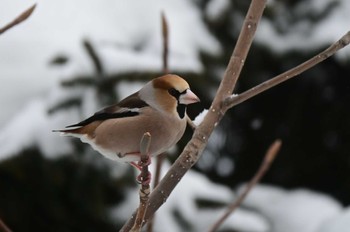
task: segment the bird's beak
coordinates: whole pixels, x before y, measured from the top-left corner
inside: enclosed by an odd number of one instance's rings
[[[201,100],[189,89],[187,89],[185,93],[181,94],[179,98],[179,102],[182,104],[188,105],[194,103],[198,102]]]

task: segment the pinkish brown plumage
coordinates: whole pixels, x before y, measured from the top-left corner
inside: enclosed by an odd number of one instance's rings
[[[186,106],[199,101],[198,97],[191,91],[187,82],[177,75],[168,74],[164,76],[156,78],[146,84],[143,88],[116,104],[105,108],[82,122],[69,126],[65,129],[58,131],[65,135],[76,137],[80,138],[83,142],[90,144],[93,148],[106,157],[113,160],[128,162],[132,162],[139,161],[139,152],[140,140],[145,132],[149,132],[152,137],[149,152],[151,156],[155,156],[167,150],[178,142],[185,130],[186,126],[186,119],[185,114]]]

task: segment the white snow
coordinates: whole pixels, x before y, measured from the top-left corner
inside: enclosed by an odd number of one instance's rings
[[[195,4],[184,0],[174,0],[168,1],[154,0],[145,2],[133,0],[127,2],[120,0],[85,1],[81,0],[73,2],[67,0],[49,1],[38,0],[36,9],[27,21],[3,34],[0,41],[0,75],[2,82],[0,89],[0,103],[2,107],[2,113],[0,117],[0,127],[6,128],[0,132],[0,137],[8,142],[0,144],[0,157],[5,158],[10,154],[14,154],[22,148],[39,144],[45,151],[50,149],[50,158],[56,148],[56,155],[66,152],[58,146],[47,147],[57,141],[48,141],[53,137],[41,135],[29,136],[39,131],[32,128],[35,123],[22,123],[25,120],[20,117],[11,117],[16,112],[26,115],[26,121],[34,117],[32,99],[37,98],[35,105],[40,103],[41,109],[35,114],[40,114],[40,119],[33,119],[41,127],[46,126],[45,132],[76,122],[92,114],[100,108],[96,100],[96,94],[93,89],[75,87],[68,89],[63,89],[59,84],[60,80],[70,80],[78,75],[91,75],[94,71],[90,59],[83,48],[82,43],[83,39],[89,39],[101,60],[106,72],[110,74],[140,71],[161,71],[161,54],[162,50],[160,14],[164,12],[168,20],[170,51],[169,55],[170,69],[174,71],[189,71],[198,72],[202,71],[202,65],[198,59],[201,52],[216,54],[220,52],[219,44],[206,28],[199,10]],[[81,112],[72,118],[67,118],[58,126],[54,123],[57,116],[48,115],[45,111],[74,96],[83,98]],[[0,16],[0,24],[5,24],[33,4],[29,1],[9,0],[0,1],[0,9],[7,9]],[[49,61],[59,54],[66,55],[69,59],[69,63],[61,67],[53,67],[48,65]],[[21,123],[21,133],[27,135],[14,137],[10,131]],[[120,84],[116,90],[120,91],[126,85]],[[67,144],[62,148],[70,146]]]
[[[350,1],[344,0],[337,1],[329,0],[313,0],[309,2],[300,2],[299,11],[307,9],[313,12],[319,12],[325,8],[331,2],[336,2],[340,3],[336,7],[330,14],[330,15],[317,24],[311,24],[305,21],[302,21],[293,26],[288,29],[288,33],[284,35],[279,34],[273,24],[264,19],[260,22],[258,28],[256,36],[256,42],[264,44],[276,52],[281,53],[292,50],[298,50],[311,49],[330,44],[336,41],[349,30],[349,22],[348,18],[350,9]],[[344,49],[335,55],[336,57],[349,59],[350,55],[350,49]],[[271,1],[270,5],[278,4],[277,1]]]
[[[227,187],[211,182],[204,176],[194,171],[190,170],[177,186],[168,199],[157,212],[155,222],[155,231],[180,232],[184,231],[173,216],[174,211],[178,211],[185,220],[190,223],[193,231],[206,231],[225,211],[226,207],[211,208],[207,207],[201,208],[197,206],[196,202],[198,199],[220,203],[226,205],[234,200],[235,194]],[[268,232],[268,222],[262,216],[255,212],[242,209],[238,209],[235,214],[230,216],[225,222],[222,227],[244,232]],[[138,193],[137,189],[127,189],[127,200],[116,208],[111,209],[112,217],[119,220],[127,220],[138,205]],[[170,166],[168,162],[165,162],[161,172],[163,176]],[[153,163],[151,169],[155,169]]]
[[[316,231],[319,232],[345,232],[349,231],[350,225],[350,207],[347,207],[341,212],[337,215],[329,220],[326,221],[319,226],[319,230]]]
[[[0,134],[0,141],[1,147],[0,160],[8,158],[14,154],[21,152],[24,149],[32,148],[36,144],[47,157],[57,156],[58,152],[60,155],[72,152],[72,147],[56,134],[52,133],[49,125],[56,125],[62,122],[62,118],[66,119],[67,116],[76,117],[76,112],[66,111],[65,115],[57,114],[49,119],[48,118],[44,103],[38,99],[30,103],[23,109],[21,114],[19,114],[9,123],[4,127]]]
[[[248,194],[242,206],[232,213],[220,228],[246,232],[313,232],[347,232],[350,225],[349,208],[344,209],[338,202],[329,196],[306,189],[286,190],[278,187],[259,184]],[[211,200],[227,204],[233,202],[236,196],[230,189],[216,184],[209,181],[203,176],[195,172],[190,170],[178,185],[164,205],[157,212],[155,228],[160,231],[179,232],[183,230],[172,216],[172,214],[176,209],[190,224],[193,232],[206,231],[225,211],[227,207],[209,208],[199,208],[194,202],[199,199]],[[120,207],[111,211],[115,218],[126,220],[131,214],[138,204],[137,189],[130,189],[128,192],[128,201]],[[170,166],[167,164],[166,169]]]
[[[200,114],[196,116],[196,117],[193,121],[193,123],[197,126],[202,123],[202,122],[204,119],[204,118],[208,112],[207,108],[206,110],[205,108]]]
[[[82,45],[83,39],[89,39],[97,51],[107,72],[144,71],[161,70],[161,54],[162,48],[160,14],[164,12],[169,24],[169,41],[170,54],[169,61],[171,70],[185,70],[197,72],[201,71],[202,65],[198,59],[200,51],[215,54],[221,51],[219,44],[206,28],[199,10],[194,3],[184,0],[174,0],[164,1],[160,0],[142,1],[105,0],[97,1],[78,0],[73,3],[68,0],[53,1],[36,0],[37,6],[33,14],[27,21],[3,34],[0,41],[0,75],[2,82],[0,89],[0,103],[2,107],[2,113],[0,117],[0,126],[4,125],[7,118],[11,116],[29,101],[30,96],[42,96],[48,93],[51,87],[55,86],[62,73],[58,74],[56,69],[48,65],[48,61],[60,54],[68,56],[70,62],[69,77],[77,73],[92,73],[91,62]],[[0,16],[0,25],[4,25],[34,3],[28,0],[2,0],[0,6],[3,10]]]
[[[225,12],[229,10],[231,5],[231,1],[229,0],[212,0],[207,3],[205,10],[205,14],[209,19],[211,21],[215,21],[219,19]]]
[[[340,213],[343,207],[334,199],[329,196],[304,189],[298,189],[289,191],[276,187],[264,185],[256,185],[249,194],[244,202],[244,206],[248,207],[253,210],[260,212],[271,224],[270,232],[317,232],[321,224],[332,218]]]

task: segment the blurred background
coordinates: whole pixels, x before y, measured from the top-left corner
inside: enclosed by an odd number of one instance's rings
[[[242,0],[155,0],[145,1],[99,0],[53,1],[1,0],[0,28],[33,4],[38,3],[34,13],[28,20],[0,36],[0,218],[14,231],[118,231],[138,205],[138,187],[135,181],[136,172],[128,165],[107,160],[79,140],[61,137],[51,131],[82,120],[104,106],[111,104],[138,90],[145,82],[162,74],[161,12],[165,13],[169,26],[169,70],[185,78],[202,101],[187,110],[192,119],[210,106],[231,54],[250,1]],[[211,137],[207,147],[198,163],[184,178],[156,216],[155,231],[205,231],[221,214],[229,202],[233,201],[242,187],[256,172],[269,145],[278,137],[284,142],[280,153],[261,183],[253,190],[244,203],[225,223],[220,231],[279,232],[341,232],[350,229],[350,107],[350,49],[346,48],[334,56],[297,77],[230,109]],[[235,92],[240,93],[295,66],[316,54],[338,39],[350,29],[349,18],[350,2],[345,0],[270,0],[266,9]],[[167,169],[193,134],[189,128],[177,147],[169,152],[163,170]]]

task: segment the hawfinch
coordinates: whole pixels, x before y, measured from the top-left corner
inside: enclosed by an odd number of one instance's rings
[[[143,88],[114,105],[104,108],[85,120],[69,126],[62,130],[57,130],[63,134],[79,138],[84,142],[89,144],[100,153],[109,159],[131,163],[133,166],[137,166],[134,161],[140,161],[140,142],[144,133],[149,132],[152,138],[149,150],[149,156],[155,156],[161,154],[177,143],[184,133],[187,124],[186,115],[186,106],[193,103],[199,102],[199,98],[190,90],[189,85],[185,80],[178,76],[169,74],[154,79],[146,84]]]

